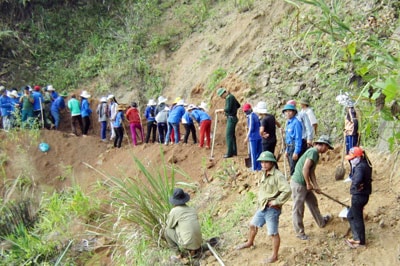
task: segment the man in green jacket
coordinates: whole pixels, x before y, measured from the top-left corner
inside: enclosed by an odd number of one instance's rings
[[[165,237],[170,247],[176,251],[185,250],[192,256],[197,254],[200,250],[202,242],[202,235],[197,213],[195,209],[186,205],[186,204],[190,199],[190,195],[179,188],[175,188],[173,194],[169,199],[170,203],[174,205],[169,214],[166,222]],[[173,259],[180,259],[181,255],[179,255]]]
[[[241,245],[240,245],[235,249],[239,250],[244,248],[248,248],[254,245],[254,240],[259,228],[266,224],[268,233],[271,236],[272,240],[273,251],[272,256],[264,260],[264,263],[272,263],[278,260],[278,254],[280,243],[280,236],[278,231],[279,223],[279,218],[282,206],[290,197],[291,191],[290,187],[283,173],[276,169],[276,160],[274,155],[268,151],[262,152],[257,160],[261,162],[263,174],[260,183],[260,188],[258,194],[258,209],[250,224],[249,236],[247,242]]]
[[[235,131],[236,125],[238,122],[237,111],[240,107],[240,105],[236,98],[228,91],[224,88],[220,88],[216,91],[218,96],[225,99],[225,105],[224,109],[219,109],[215,110],[215,113],[224,112],[227,118],[226,135],[227,151],[223,158],[229,158],[237,155],[237,149]]]

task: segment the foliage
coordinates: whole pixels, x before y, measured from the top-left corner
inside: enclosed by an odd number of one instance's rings
[[[173,165],[169,171],[163,162],[163,168],[154,174],[149,171],[138,158],[134,157],[133,159],[140,173],[143,177],[145,181],[138,177],[127,177],[123,178],[117,177],[111,177],[109,189],[111,193],[112,199],[111,203],[115,208],[119,209],[118,214],[118,220],[122,219],[134,224],[139,227],[142,232],[142,236],[146,239],[155,239],[159,240],[163,237],[162,230],[165,225],[166,219],[171,207],[169,203],[169,198],[173,191],[175,184],[175,175],[177,171]]]
[[[314,6],[318,12],[306,16],[306,21],[311,24],[314,29],[312,33],[319,36],[312,42],[312,47],[316,50],[323,45],[331,58],[331,68],[337,69],[337,73],[344,78],[348,79],[347,73],[352,71],[352,77],[344,87],[343,82],[335,84],[330,77],[324,78],[332,89],[338,93],[345,87],[344,92],[348,92],[354,96],[358,94],[356,98],[358,107],[363,115],[362,134],[364,144],[370,145],[374,144],[378,136],[378,124],[380,119],[392,121],[395,114],[391,114],[388,110],[400,96],[400,64],[399,43],[387,38],[393,30],[392,10],[388,7],[382,9],[382,16],[389,17],[387,21],[382,22],[382,25],[368,24],[367,26],[359,24],[360,15],[356,16],[344,16],[345,1],[333,1],[329,3],[322,0],[299,0],[297,1],[286,1],[300,9],[299,3]],[[392,139],[398,139],[394,142],[399,144],[399,139],[393,134]],[[329,35],[330,39],[324,38]],[[383,93],[384,97],[380,97]]]
[[[220,82],[227,76],[227,72],[226,70],[222,68],[219,68],[214,71],[209,79],[209,81],[207,87],[209,91],[213,91]]]

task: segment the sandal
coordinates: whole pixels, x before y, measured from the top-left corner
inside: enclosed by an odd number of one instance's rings
[[[366,245],[364,245],[357,243],[358,242],[351,239],[346,239],[345,242],[351,249],[362,248],[366,247],[364,246]]]

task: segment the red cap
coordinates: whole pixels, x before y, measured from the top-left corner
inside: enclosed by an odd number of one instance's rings
[[[288,104],[296,106],[296,101],[294,100],[290,100],[286,103]]]
[[[251,109],[252,108],[250,104],[249,103],[245,103],[247,104],[244,104],[242,108],[244,112],[245,112]]]
[[[42,88],[40,86],[36,85],[35,87],[34,85],[34,90],[37,91],[38,91]]]
[[[359,147],[354,147],[352,148],[351,148],[348,155],[345,156],[346,160],[351,160],[357,157],[362,157],[363,155],[363,150]]]

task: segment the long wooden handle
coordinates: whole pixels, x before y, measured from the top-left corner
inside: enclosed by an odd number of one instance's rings
[[[212,144],[210,158],[213,159],[214,153],[214,148],[215,138],[217,126],[218,120],[218,116],[216,112],[215,114],[215,118],[214,127],[212,139]]]

